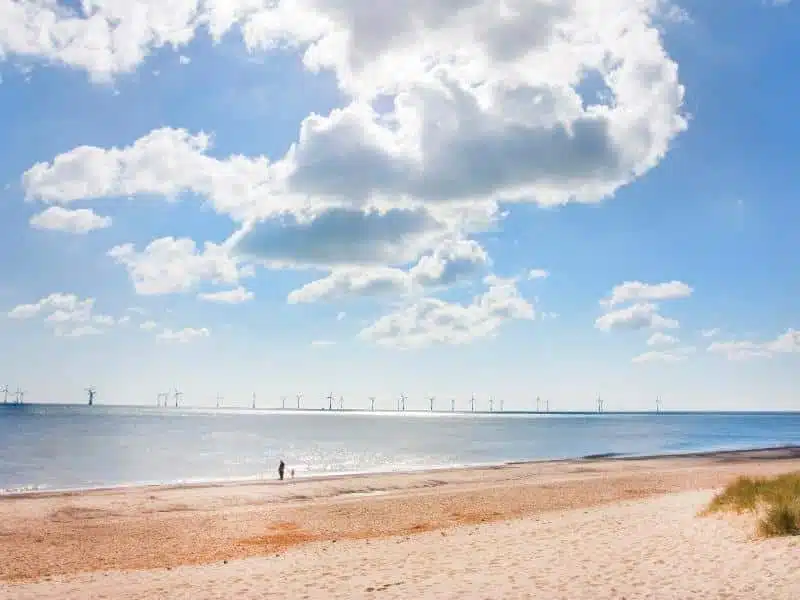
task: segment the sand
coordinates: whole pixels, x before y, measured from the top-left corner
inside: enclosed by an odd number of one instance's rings
[[[607,460],[534,463],[489,468],[290,482],[168,488],[145,488],[3,498],[0,502],[0,598],[503,598],[800,599],[800,538],[754,540],[752,522],[746,517],[701,517],[697,515],[718,488],[741,474],[767,475],[800,470],[800,450],[785,450],[642,460]]]

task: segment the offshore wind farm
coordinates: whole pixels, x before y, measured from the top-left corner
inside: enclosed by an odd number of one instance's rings
[[[550,401],[537,395],[534,399],[515,403],[518,408],[506,410],[504,398],[497,399],[489,393],[483,401],[475,394],[460,400],[453,396],[449,396],[449,403],[436,405],[436,395],[422,396],[412,409],[408,396],[404,392],[384,399],[381,405],[377,396],[369,396],[346,407],[344,397],[330,392],[315,405],[313,400],[309,401],[302,391],[295,394],[296,405],[287,406],[288,395],[282,395],[271,401],[267,399],[258,405],[256,391],[251,392],[249,404],[244,402],[244,398],[226,403],[224,395],[217,392],[209,404],[206,396],[198,396],[194,402],[184,400],[185,394],[177,386],[169,390],[156,393],[156,408],[207,408],[236,410],[246,408],[265,411],[364,412],[387,413],[425,412],[447,414],[587,414],[607,412],[606,401],[599,394],[593,404],[586,403],[586,409],[551,410]],[[3,406],[24,404],[25,391],[18,387],[12,396],[9,386],[5,385],[0,390],[3,397]],[[652,410],[632,410],[609,411],[613,413],[665,413],[662,396],[656,396]],[[88,385],[83,391],[89,407],[97,403],[97,387]],[[40,404],[79,405],[83,403],[66,401],[53,402],[48,400]],[[152,405],[144,402],[124,405],[147,407]],[[124,406],[113,402],[109,406]],[[519,408],[520,404],[527,405],[527,408]],[[34,398],[33,404],[38,404]]]

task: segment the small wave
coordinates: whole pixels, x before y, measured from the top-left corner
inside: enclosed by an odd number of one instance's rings
[[[31,484],[27,485],[13,486],[4,488],[0,488],[0,496],[21,494],[51,491],[50,486],[42,484],[40,485]]]

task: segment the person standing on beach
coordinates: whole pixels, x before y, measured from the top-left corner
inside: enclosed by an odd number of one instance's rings
[[[282,481],[284,477],[285,464],[283,460],[280,460],[278,468],[279,479]]]

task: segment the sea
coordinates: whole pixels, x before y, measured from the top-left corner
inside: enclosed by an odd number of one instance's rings
[[[800,445],[800,413],[457,413],[212,409],[0,404],[0,494],[156,484],[171,484],[275,479],[279,459],[300,477],[420,470],[602,455],[641,456]]]

